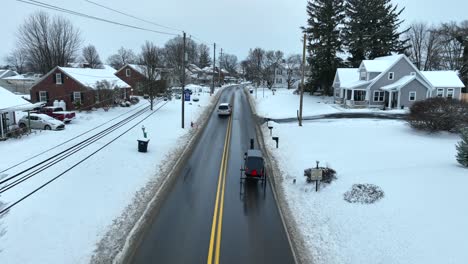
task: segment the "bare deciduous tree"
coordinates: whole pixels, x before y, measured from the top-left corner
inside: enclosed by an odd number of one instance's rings
[[[265,55],[265,57],[263,69],[263,80],[267,82],[267,86],[270,88],[272,87],[275,81],[276,73],[276,71],[279,67],[284,58],[284,53],[281,51],[267,51]]]
[[[76,59],[76,55],[81,43],[81,38],[79,30],[74,27],[70,21],[62,17],[58,16],[51,18],[46,12],[37,12],[27,18],[23,25],[20,26],[18,34],[18,47],[25,52],[28,64],[32,69],[41,73],[46,73],[57,66],[65,66]]]
[[[183,37],[175,37],[167,42],[165,45],[164,52],[166,65],[174,70],[175,74],[179,77],[181,82],[184,71],[182,70],[183,60]],[[193,64],[197,64],[199,57],[198,50],[196,42],[186,37],[185,51],[187,58],[186,63]]]
[[[204,68],[212,65],[211,64],[210,50],[208,46],[204,44],[200,44],[198,47],[199,57],[199,61],[198,66],[203,69]]]
[[[236,75],[237,73],[237,64],[238,66],[237,60],[237,56],[225,53],[220,59],[220,62],[221,68],[226,70],[232,75]]]
[[[164,80],[161,80],[161,69],[163,61],[163,55],[162,50],[151,42],[147,41],[142,47],[140,62],[141,67],[144,69],[146,78],[145,82],[141,86],[141,91],[149,96],[150,107],[153,111],[154,102],[157,96],[165,94],[167,86]]]
[[[116,69],[120,69],[122,67],[127,64],[132,64],[137,63],[138,59],[134,52],[130,49],[126,49],[122,46],[117,52],[116,54],[112,55],[107,59],[107,63]]]
[[[287,73],[287,88],[291,90],[293,83],[297,80],[293,78],[295,77],[293,76],[298,76],[300,75],[301,63],[301,55],[297,54],[292,54],[294,55],[289,55],[285,61],[285,65]]]
[[[14,67],[15,68],[17,72],[21,74],[25,72],[26,67],[27,63],[27,59],[26,52],[18,48],[16,48],[7,56],[5,60],[9,65]]]
[[[103,66],[102,62],[96,49],[95,46],[91,45],[87,45],[89,46],[84,47],[82,51],[82,60],[90,66],[88,67],[95,68],[102,68]]]

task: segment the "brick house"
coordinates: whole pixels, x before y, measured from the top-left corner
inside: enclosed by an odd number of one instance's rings
[[[131,86],[114,75],[116,70],[106,65],[104,69],[76,68],[61,67],[57,66],[44,76],[31,88],[30,93],[32,102],[44,102],[48,105],[52,105],[55,100],[63,100],[66,104],[67,110],[71,109],[75,109],[75,104],[80,104],[82,109],[89,109],[95,107],[99,107],[110,104],[118,98],[127,98],[130,94]]]
[[[142,65],[130,64],[126,64],[120,69],[115,73],[116,76],[131,86],[133,94],[140,95],[141,93],[139,88],[141,84],[147,80],[146,70],[146,66]],[[180,83],[176,77],[171,69],[162,68],[158,68],[159,75],[156,80],[166,80],[166,85],[167,83],[168,88],[180,85]]]

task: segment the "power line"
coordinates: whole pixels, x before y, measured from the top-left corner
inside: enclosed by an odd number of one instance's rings
[[[95,20],[112,24],[126,27],[140,30],[150,32],[167,35],[177,36],[178,34],[167,32],[154,30],[141,27],[127,24],[114,21],[94,16],[89,15],[71,10],[63,8],[53,5],[38,1],[32,0],[17,0],[18,2],[22,2],[27,4],[41,7],[61,12],[70,14]]]
[[[167,104],[167,102],[158,108],[153,112],[125,131],[95,151],[61,173],[40,186],[18,200],[8,206],[4,208],[0,209],[0,216],[9,211],[9,210],[37,192],[56,180],[85,161],[96,154],[127,133],[145,120],[147,119],[154,114],[161,108]]]
[[[85,1],[90,3],[112,11],[123,15],[129,17],[157,26],[165,28],[171,30],[180,31],[182,32],[183,30],[167,26],[162,25],[145,19],[140,18],[130,14],[117,10],[103,5],[89,0],[85,0]]]

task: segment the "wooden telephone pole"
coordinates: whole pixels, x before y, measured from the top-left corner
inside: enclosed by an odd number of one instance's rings
[[[181,122],[182,129],[184,129],[184,125],[185,121],[184,122],[185,106],[185,70],[186,52],[186,34],[187,33],[183,32],[183,43],[182,68],[182,94],[181,98],[182,102],[182,113]]]
[[[298,120],[299,122],[299,126],[302,126],[303,105],[303,98],[304,88],[305,70],[305,66],[306,60],[305,56],[306,52],[306,34],[304,34],[303,41],[303,50],[302,69],[302,76],[300,94],[300,104]]]

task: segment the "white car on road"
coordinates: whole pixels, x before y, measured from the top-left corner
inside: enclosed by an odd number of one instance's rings
[[[45,114],[39,114],[31,113],[29,116],[29,120],[27,115],[21,118],[18,122],[19,127],[24,128],[28,127],[30,123],[30,128],[33,129],[55,130],[62,130],[65,128],[65,124],[61,121],[53,118]]]
[[[217,112],[219,116],[227,116],[231,115],[232,109],[230,104],[228,103],[220,103],[218,107]]]

